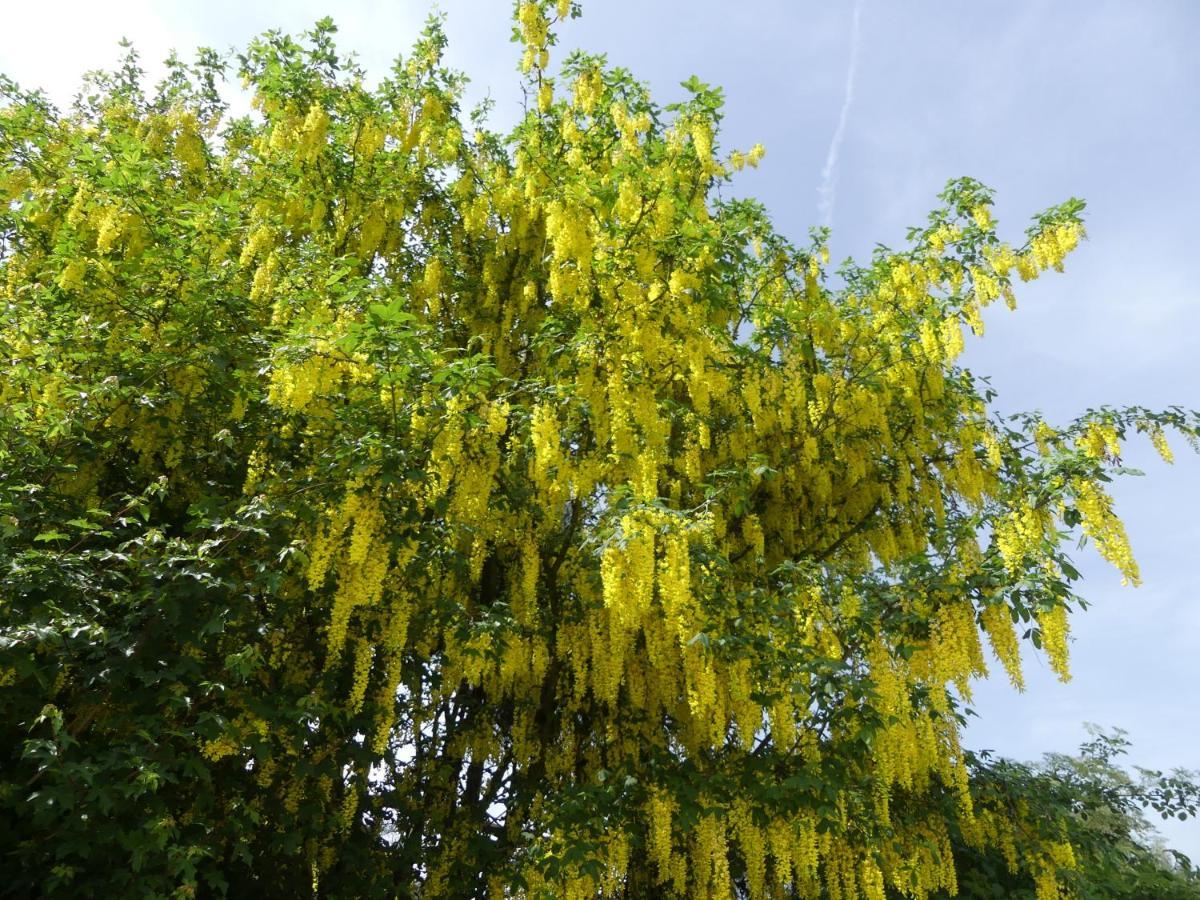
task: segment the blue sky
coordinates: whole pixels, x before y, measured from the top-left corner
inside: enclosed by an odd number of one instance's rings
[[[562,47],[602,51],[649,82],[664,103],[683,94],[678,83],[692,74],[726,89],[725,147],[767,146],[761,169],[740,175],[734,190],[764,200],[781,230],[798,240],[829,214],[834,257],[863,256],[878,242],[899,246],[907,226],[921,222],[947,179],[968,174],[995,188],[1001,233],[1017,241],[1031,214],[1074,195],[1087,199],[1089,240],[1069,259],[1066,273],[1023,286],[1017,313],[993,307],[984,339],[969,346],[966,365],[993,378],[1002,410],[1039,409],[1062,420],[1099,403],[1200,406],[1200,294],[1194,272],[1195,220],[1200,204],[1200,53],[1200,4],[1036,0],[957,2],[861,0],[856,65],[826,208],[819,191],[846,98],[855,4],[794,0],[746,0],[737,6],[715,0],[584,0],[584,17],[562,29]],[[1119,482],[1114,492],[1142,568],[1144,586],[1128,589],[1088,551],[1078,555],[1092,609],[1074,620],[1073,682],[1059,685],[1035,656],[1027,660],[1028,691],[1015,695],[1002,677],[977,687],[978,722],[968,730],[967,744],[1024,759],[1077,747],[1086,721],[1128,729],[1135,743],[1132,761],[1155,768],[1200,767],[1200,614],[1193,561],[1200,547],[1200,461],[1179,445],[1173,468],[1135,441],[1126,459],[1148,475]],[[85,68],[112,65],[121,35],[132,38],[150,68],[171,49],[239,46],[266,27],[298,32],[329,12],[340,25],[342,48],[356,50],[369,73],[383,74],[397,51],[406,51],[430,7],[423,2],[354,0],[271,2],[111,0],[103,4],[42,1],[7,8],[0,43],[0,70],[65,102]],[[516,119],[520,99],[506,0],[442,0],[450,39],[449,62],[472,77],[470,98],[493,97],[497,126]],[[1192,822],[1163,826],[1172,844],[1200,859],[1200,826]]]

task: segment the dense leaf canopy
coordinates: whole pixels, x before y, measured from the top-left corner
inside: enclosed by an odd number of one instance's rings
[[[335,51],[327,20],[299,42],[270,32],[237,59],[255,111],[233,118],[219,92],[228,64],[206,51],[146,95],[133,54],[117,72],[93,76],[69,113],[4,81],[0,121],[0,357],[0,861],[15,890],[55,895],[480,896],[923,896],[956,889],[955,847],[994,854],[1051,899],[1076,865],[1069,827],[1053,809],[1015,802],[960,745],[963,706],[989,658],[1020,688],[1022,643],[1034,645],[1067,678],[1068,612],[1081,604],[1067,550],[1080,535],[1136,584],[1138,571],[1106,490],[1126,436],[1142,431],[1169,457],[1164,428],[1196,439],[1195,414],[1102,408],[1065,423],[994,415],[988,385],[957,363],[967,330],[982,334],[981,309],[1062,263],[1084,235],[1079,200],[1050,208],[1013,244],[997,235],[985,186],[958,179],[904,246],[830,272],[823,230],[799,248],[774,231],[759,203],[724,198],[720,188],[763,152],[718,147],[721,92],[692,79],[681,102],[662,107],[628,72],[575,52],[550,74],[553,22],[578,10],[541,0],[518,4],[516,23],[529,109],[508,135],[459,109],[463,78],[445,69],[437,21],[376,88]]]

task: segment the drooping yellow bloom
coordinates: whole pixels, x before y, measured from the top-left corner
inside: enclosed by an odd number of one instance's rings
[[[1037,617],[1041,632],[1042,643],[1053,671],[1057,674],[1061,681],[1066,682],[1071,678],[1068,665],[1068,640],[1069,630],[1065,606],[1059,605],[1049,610],[1039,612]]]

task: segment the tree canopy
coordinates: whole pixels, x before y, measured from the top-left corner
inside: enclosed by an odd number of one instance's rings
[[[1040,652],[1067,679],[1069,612],[1083,606],[1069,552],[1080,537],[1136,584],[1139,572],[1107,491],[1126,439],[1143,432],[1169,460],[1168,431],[1195,444],[1200,418],[1181,409],[1097,408],[1067,422],[995,414],[988,382],[956,362],[987,306],[1062,264],[1085,235],[1079,199],[1037,214],[1023,236],[999,236],[985,185],[958,178],[904,245],[831,270],[824,229],[798,247],[774,229],[762,204],[720,191],[764,150],[720,147],[721,91],[691,78],[679,102],[661,105],[629,72],[577,51],[551,69],[555,21],[579,13],[572,2],[518,2],[514,28],[528,108],[511,133],[490,130],[485,110],[462,110],[463,76],[446,69],[437,19],[375,88],[335,47],[328,19],[298,41],[271,31],[231,62],[204,50],[147,94],[133,51],[116,72],[93,74],[68,112],[6,80],[0,84],[0,356],[0,861],[13,891],[79,895],[454,896],[924,897],[957,891],[964,852],[999,861],[1048,900],[1068,888],[1083,849],[1063,808],[1025,802],[961,747],[964,705],[990,665],[1022,687],[1021,652]],[[233,67],[254,100],[251,114],[230,116],[223,79]]]
[[[1194,818],[1200,805],[1200,782],[1195,772],[1178,770],[1169,774],[1139,767],[1132,776],[1119,763],[1131,744],[1122,730],[1107,732],[1090,726],[1091,736],[1075,755],[1051,753],[1036,765],[1019,764],[983,753],[970,757],[973,790],[993,792],[1024,818],[1032,814],[1060,822],[1075,862],[1062,874],[1067,895],[1082,898],[1153,898],[1157,900],[1187,900],[1200,894],[1200,873],[1186,856],[1165,846],[1145,815],[1149,810],[1164,818]],[[1040,886],[1031,873],[1012,868],[1003,847],[971,846],[964,836],[954,838],[954,856],[963,896],[979,898],[1034,898]]]

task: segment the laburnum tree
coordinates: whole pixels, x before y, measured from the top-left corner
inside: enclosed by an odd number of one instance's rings
[[[1022,644],[1033,644],[1064,679],[1077,573],[1066,552],[1081,536],[1135,584],[1139,575],[1107,490],[1126,438],[1142,431],[1168,457],[1167,430],[1194,442],[1200,419],[1182,410],[1094,409],[1067,423],[996,415],[989,386],[955,361],[986,306],[1061,264],[1083,235],[1079,200],[1052,207],[1013,243],[997,235],[985,186],[958,179],[904,246],[830,272],[824,230],[797,247],[773,229],[762,205],[719,190],[763,151],[718,148],[721,92],[692,79],[681,102],[660,106],[628,72],[578,52],[550,70],[555,21],[579,13],[573,3],[536,0],[515,8],[528,109],[509,134],[460,108],[464,79],[443,66],[444,37],[436,20],[376,88],[334,48],[329,20],[298,41],[269,32],[231,63],[206,50],[147,93],[133,52],[116,72],[92,75],[67,113],[5,80],[0,118],[0,356],[0,892],[54,896],[655,897],[925,897],[956,892],[955,849],[994,855],[1046,900],[1059,896],[1077,863],[1067,817],[1015,794],[959,741],[972,682],[994,665],[1020,688]],[[255,111],[231,117],[221,88],[235,65]]]

